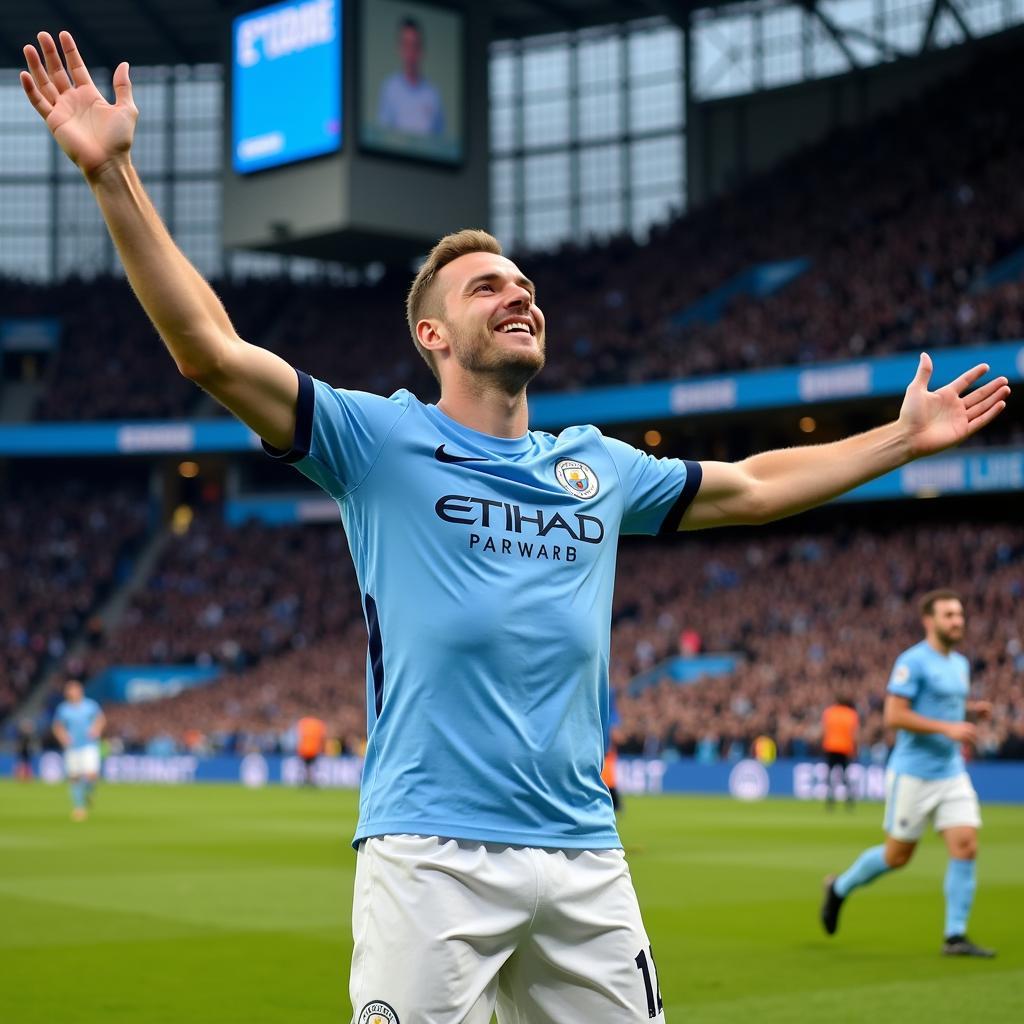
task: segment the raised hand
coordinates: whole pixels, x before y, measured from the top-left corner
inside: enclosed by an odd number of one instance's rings
[[[138,113],[133,101],[127,62],[119,64],[113,75],[115,104],[108,103],[95,86],[70,33],[63,31],[59,35],[63,59],[51,35],[43,32],[37,36],[42,57],[34,46],[28,45],[23,50],[29,70],[20,73],[21,83],[30,102],[43,119],[61,148],[87,177],[94,176],[112,163],[128,158]]]
[[[937,452],[957,444],[984,427],[1002,412],[1010,392],[1006,377],[999,377],[974,390],[969,390],[989,369],[988,364],[980,364],[967,371],[955,380],[933,392],[927,390],[932,371],[932,361],[926,353],[922,353],[917,372],[907,389],[899,417],[899,425],[904,429],[911,456],[915,458]]]

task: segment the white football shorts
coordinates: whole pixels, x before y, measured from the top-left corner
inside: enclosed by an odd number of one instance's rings
[[[91,744],[87,746],[65,749],[64,754],[65,771],[68,777],[98,776],[100,769],[100,750],[98,744]]]
[[[932,820],[935,830],[939,832],[958,826],[981,827],[980,803],[967,772],[947,778],[932,780],[904,774],[898,774],[890,770],[886,775],[886,800],[884,828],[888,835],[899,841],[914,842],[920,839],[929,820]]]
[[[358,848],[353,905],[354,946],[350,983],[355,1024],[489,1024],[496,1009],[499,1024],[634,1024],[665,1020],[656,967],[622,850],[569,850],[514,846],[410,835],[391,835],[364,840]]]

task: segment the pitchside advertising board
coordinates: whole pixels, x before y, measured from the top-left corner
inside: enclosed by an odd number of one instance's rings
[[[619,758],[619,789],[628,794],[683,794],[730,795],[740,802],[753,802],[778,796],[819,802],[825,798],[828,769],[824,762],[781,760],[767,766],[752,759],[706,765],[684,760],[668,762],[655,759]],[[271,785],[298,786],[306,783],[306,767],[299,757],[253,753],[240,757],[113,755],[104,759],[102,773],[105,781],[113,783],[156,783],[174,785],[209,782],[238,783],[253,789]],[[982,801],[1024,804],[1024,762],[977,762],[969,765],[969,774]],[[322,757],[312,766],[312,783],[323,788],[357,789],[360,781],[363,759],[355,757]],[[849,768],[849,780],[858,801],[883,801],[885,794],[885,766],[854,764]],[[35,774],[45,782],[55,784],[64,781],[63,757],[50,751],[35,759]],[[0,756],[0,777],[12,774],[15,760],[7,754]],[[846,791],[840,784],[835,792],[839,800],[845,799]]]

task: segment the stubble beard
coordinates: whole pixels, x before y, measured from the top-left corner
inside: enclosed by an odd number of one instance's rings
[[[461,368],[509,395],[519,394],[543,368],[546,360],[543,335],[539,340],[539,347],[526,351],[509,351],[494,347],[489,328],[481,331],[475,338],[466,337],[454,324],[449,324],[453,356]]]

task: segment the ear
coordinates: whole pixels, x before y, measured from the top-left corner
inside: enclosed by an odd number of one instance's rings
[[[425,318],[418,321],[416,328],[417,339],[423,348],[433,352],[438,352],[442,350],[447,350],[449,344],[446,336],[447,332],[444,323],[439,319]]]

